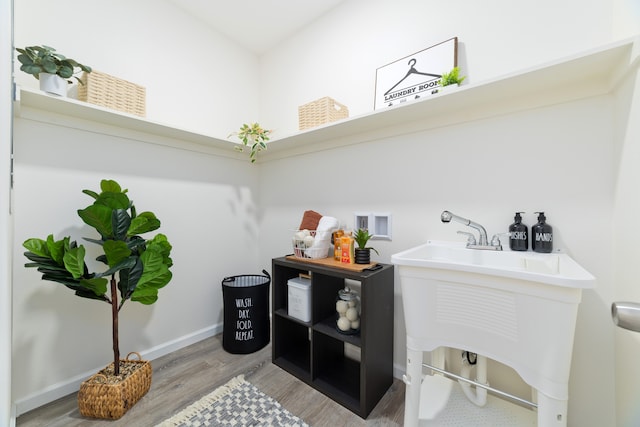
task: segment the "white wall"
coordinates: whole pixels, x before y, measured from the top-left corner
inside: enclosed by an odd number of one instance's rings
[[[391,2],[383,0],[348,0],[261,59],[262,122],[286,135],[298,130],[298,106],[325,96],[330,96],[349,108],[350,116],[356,116],[373,110],[376,68],[456,36],[459,41],[459,64],[467,77],[466,84],[482,81],[578,52],[610,41],[612,8],[608,1],[592,2],[587,9],[580,0],[550,1],[529,3],[494,0],[482,2],[463,0],[450,7],[436,1],[403,0]],[[580,18],[576,19],[576,11],[580,11]]]
[[[637,185],[640,181],[640,171],[638,167],[640,160],[640,125],[636,119],[640,113],[640,76],[636,71],[619,90],[619,97],[616,106],[618,122],[616,128],[618,132],[616,139],[616,202],[614,206],[614,241],[615,301],[625,301],[640,302],[640,287],[638,282],[637,265],[639,251],[640,231],[635,225],[640,214],[640,196]],[[621,329],[615,331],[616,352],[615,367],[618,426],[636,426],[640,424],[640,413],[638,409],[638,401],[640,394],[640,385],[637,380],[640,376],[640,368],[637,363],[637,356],[640,351],[640,334]]]
[[[262,164],[259,193],[264,214],[261,224],[261,256],[263,264],[271,257],[287,253],[287,229],[298,220],[304,209],[314,209],[326,215],[334,215],[351,225],[354,211],[385,211],[393,214],[393,242],[374,241],[373,245],[382,253],[377,259],[388,263],[392,254],[430,239],[459,240],[457,225],[440,223],[440,213],[447,209],[483,224],[489,233],[506,232],[516,210],[526,211],[526,224],[534,225],[534,211],[545,210],[550,224],[555,227],[556,247],[564,249],[598,278],[598,289],[584,293],[577,326],[570,389],[570,425],[607,425],[614,416],[614,387],[612,371],[601,366],[613,366],[613,333],[608,308],[613,293],[610,248],[613,183],[613,155],[610,145],[612,128],[609,98],[601,97],[517,114],[362,144]],[[405,331],[399,280],[396,274],[396,309],[394,363],[402,369],[405,362]],[[323,165],[309,168],[322,175],[322,179],[285,179],[298,175],[305,165]],[[359,188],[352,180],[355,176],[365,184]],[[593,348],[598,348],[597,357],[584,357],[593,354]],[[357,167],[363,160],[370,167]],[[283,181],[287,183],[285,192],[280,185]],[[479,169],[477,165],[494,165]]]
[[[222,313],[221,281],[224,276],[260,272],[264,266],[256,267],[258,230],[255,186],[258,169],[246,161],[144,143],[133,136],[112,137],[102,131],[85,131],[87,123],[56,125],[56,117],[43,112],[44,121],[19,118],[15,121],[15,220],[13,319],[13,398],[19,413],[76,389],[79,382],[111,361],[109,308],[93,301],[81,300],[64,287],[41,281],[36,270],[23,268],[22,242],[29,237],[45,237],[52,232],[58,237],[68,234],[79,240],[90,233],[75,212],[90,202],[81,189],[97,189],[102,178],[113,178],[129,189],[138,209],[151,210],[163,221],[161,230],[173,243],[173,281],[160,292],[158,303],[150,307],[128,302],[121,313],[120,352],[137,351],[154,358],[176,346],[221,331]],[[16,2],[15,46],[48,44],[64,54],[102,71],[147,87],[147,119],[224,139],[244,122],[256,119],[258,102],[251,102],[258,88],[257,70],[258,58],[208,28],[169,2],[142,1],[88,2],[69,0],[55,3],[30,0]],[[16,80],[22,86],[37,88],[37,80],[17,69]]]
[[[100,1],[64,0],[56,2],[37,0],[16,0],[15,47],[22,47],[43,44],[54,47],[61,53],[95,69],[143,86],[146,90],[147,119],[223,139],[243,123],[257,120],[258,104],[255,100],[258,89],[258,58],[209,28],[170,2],[149,0],[128,1],[124,0]],[[16,81],[21,85],[37,88],[38,81],[30,75],[17,70]]]
[[[222,310],[221,279],[230,275],[261,272],[256,266],[258,230],[256,223],[255,183],[257,170],[245,160],[236,160],[144,143],[134,139],[121,138],[24,119],[16,119],[15,124],[15,226],[13,318],[13,396],[19,403],[50,387],[63,387],[72,379],[81,378],[107,364],[112,356],[109,306],[100,302],[80,299],[67,289],[54,283],[41,281],[36,270],[23,268],[22,242],[31,237],[45,238],[51,232],[57,239],[69,235],[87,248],[89,261],[98,255],[92,244],[83,242],[82,237],[99,237],[78,218],[76,211],[90,205],[93,200],[80,192],[84,189],[98,190],[101,178],[114,179],[127,189],[138,211],[152,210],[162,222],[161,232],[167,235],[172,245],[173,277],[171,283],[160,291],[158,302],[150,307],[129,301],[120,313],[120,345],[123,356],[134,350],[156,358],[153,352],[195,334],[211,335],[221,330]],[[98,272],[103,268],[93,263]]]
[[[516,210],[527,211],[526,224],[535,224],[534,211],[545,210],[556,234],[556,247],[562,247],[598,278],[598,289],[584,293],[578,317],[570,386],[569,425],[582,426],[612,425],[615,419],[614,330],[608,309],[615,293],[611,247],[615,176],[613,140],[616,130],[612,97],[606,96],[395,138],[384,139],[263,164],[259,192],[263,207],[261,249],[262,263],[289,250],[287,234],[305,209],[313,209],[351,223],[355,211],[385,211],[393,214],[393,242],[373,242],[381,252],[380,260],[388,262],[392,253],[431,239],[457,240],[456,227],[439,223],[439,213],[446,208],[484,224],[490,232],[506,231]],[[326,95],[348,105],[352,117],[372,110],[376,67],[457,35],[460,43],[459,61],[470,84],[494,78],[635,34],[633,29],[613,35],[614,9],[604,0],[585,8],[582,2],[546,2],[529,5],[500,2],[464,2],[449,10],[431,2],[348,1],[263,58],[263,122],[287,134],[297,131],[297,106]],[[404,324],[400,291],[396,282],[396,311],[394,363],[401,368],[405,364]],[[506,379],[506,388],[519,388],[517,379]],[[367,184],[356,188],[355,176]],[[501,376],[493,381],[505,382]],[[287,182],[283,193],[281,182]]]
[[[627,301],[640,302],[640,291],[636,269],[640,231],[634,226],[640,213],[640,197],[637,183],[640,182],[640,177],[637,165],[640,160],[640,126],[636,118],[640,113],[640,78],[636,70],[618,90],[618,96],[616,106],[616,163],[616,202],[614,206],[614,241],[615,301]],[[640,377],[640,368],[637,363],[637,356],[640,351],[640,334],[620,329],[615,331],[616,354],[615,365],[617,425],[627,427],[640,425],[640,413],[637,408],[640,394],[640,385],[636,379]],[[615,4],[616,18],[614,31],[623,35],[640,34],[640,2],[632,0],[616,0]]]

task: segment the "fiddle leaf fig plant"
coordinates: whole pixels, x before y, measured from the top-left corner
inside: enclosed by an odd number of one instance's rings
[[[253,123],[251,124],[243,124],[238,132],[231,133],[228,137],[235,136],[242,142],[242,146],[237,146],[234,148],[238,151],[243,152],[245,147],[251,147],[250,156],[250,160],[252,164],[256,161],[258,152],[267,149],[266,141],[269,141],[269,136],[273,131],[264,129],[257,123]]]
[[[81,71],[89,73],[93,70],[91,67],[82,64],[57,52],[54,48],[43,45],[41,46],[30,46],[23,48],[15,48],[19,53],[17,58],[21,64],[20,70],[32,75],[39,80],[39,73],[45,73],[56,74],[66,80],[70,85],[73,81],[69,80],[73,76],[80,84],[84,84],[81,79],[74,75]]]
[[[24,266],[35,268],[42,274],[42,279],[60,284],[72,290],[79,297],[106,302],[111,305],[114,360],[114,375],[119,375],[119,360],[118,313],[127,300],[136,301],[146,305],[154,304],[158,298],[158,290],[168,284],[172,277],[170,269],[173,263],[170,254],[172,247],[165,235],[159,233],[150,239],[145,239],[139,235],[156,230],[161,226],[160,220],[151,212],[137,213],[134,204],[116,181],[102,179],[100,193],[89,190],[82,191],[95,200],[91,205],[77,211],[82,220],[97,231],[99,238],[84,238],[89,242],[100,246],[103,252],[95,259],[106,266],[103,272],[90,272],[85,261],[86,249],[68,236],[56,241],[52,234],[45,239],[35,238],[27,239],[22,245],[28,250],[23,254],[31,261]]]

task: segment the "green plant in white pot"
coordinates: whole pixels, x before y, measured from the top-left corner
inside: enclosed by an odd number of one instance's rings
[[[74,75],[83,71],[89,73],[93,70],[91,67],[82,64],[57,52],[54,48],[44,45],[40,46],[30,46],[23,48],[15,48],[19,52],[18,59],[21,64],[20,70],[33,76],[40,81],[41,89],[45,90],[42,84],[52,78],[59,80],[58,85],[65,89],[64,93],[54,92],[60,95],[66,95],[66,85],[73,83],[70,79],[73,77],[81,84],[83,84],[82,80]]]
[[[151,212],[138,213],[126,190],[113,180],[102,180],[99,193],[89,190],[82,191],[94,199],[91,205],[77,211],[81,219],[98,232],[99,238],[83,238],[87,241],[98,245],[103,252],[95,259],[106,265],[103,272],[90,272],[85,261],[86,248],[67,236],[57,241],[52,234],[45,239],[29,238],[22,244],[27,250],[24,255],[30,260],[24,267],[36,268],[42,275],[42,279],[62,285],[75,292],[75,296],[109,304],[112,315],[113,372],[104,370],[104,376],[113,375],[105,380],[109,384],[127,379],[121,377],[120,369],[131,370],[126,360],[120,359],[118,313],[127,300],[136,301],[146,305],[154,304],[158,298],[158,290],[168,284],[172,277],[170,269],[173,263],[170,254],[172,248],[166,236],[160,233],[149,239],[139,236],[160,228],[160,220]],[[97,402],[81,402],[82,397],[92,393],[84,392],[92,386],[82,386],[78,397],[82,415],[102,418],[117,418],[123,414],[122,407],[102,409],[100,400],[106,400],[105,391],[101,389],[99,393],[104,395]],[[124,412],[145,394],[150,384],[151,369],[149,365],[146,389],[140,395],[123,397]]]
[[[440,79],[440,84],[443,88],[449,86],[457,86],[465,80],[466,76],[459,76],[460,71],[459,67],[455,67],[448,72],[443,73]]]

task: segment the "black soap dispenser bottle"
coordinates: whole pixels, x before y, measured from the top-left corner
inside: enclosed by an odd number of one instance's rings
[[[522,223],[522,219],[521,214],[524,212],[516,212],[514,219],[514,223],[509,226],[509,246],[512,251],[528,251],[528,227]]]
[[[532,247],[533,251],[541,253],[548,253],[552,252],[553,244],[553,236],[552,227],[546,223],[546,218],[543,212],[536,212],[538,215],[538,223],[533,226],[531,235],[532,239]]]

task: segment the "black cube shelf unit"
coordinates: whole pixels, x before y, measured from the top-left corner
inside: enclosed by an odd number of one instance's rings
[[[393,383],[394,274],[392,265],[379,263],[376,270],[354,271],[281,257],[272,260],[272,362],[361,417],[366,418]],[[345,288],[345,278],[360,282],[361,313],[359,333],[354,335],[341,334],[336,328],[336,299],[339,290]],[[299,276],[307,273],[311,278],[311,321],[305,322],[288,315],[288,280]],[[353,351],[345,351],[349,345],[359,353],[359,359],[353,356]]]

